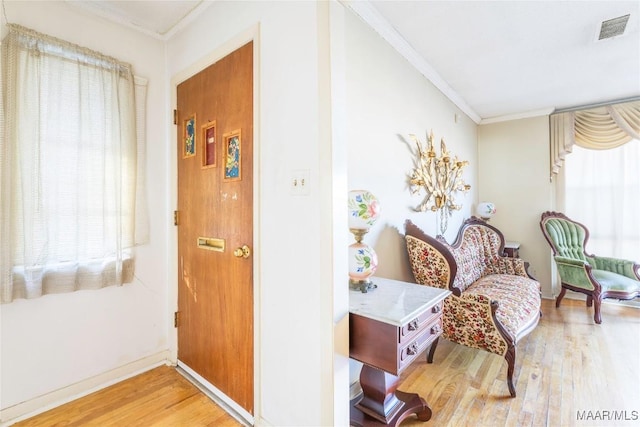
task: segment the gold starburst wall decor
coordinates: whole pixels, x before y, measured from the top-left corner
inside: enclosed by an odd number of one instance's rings
[[[440,156],[435,155],[433,131],[431,131],[426,144],[422,142],[413,134],[409,135],[417,147],[415,165],[409,179],[411,194],[419,193],[422,189],[426,192],[426,196],[416,210],[421,212],[432,211],[437,213],[440,225],[440,231],[443,235],[446,230],[449,218],[454,210],[460,210],[462,205],[455,203],[455,197],[458,192],[468,192],[471,187],[465,183],[462,176],[463,170],[470,162],[459,160],[457,156],[453,156],[447,149],[443,138],[440,144],[441,151]]]

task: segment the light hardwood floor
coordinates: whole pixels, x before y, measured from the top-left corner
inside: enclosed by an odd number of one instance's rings
[[[566,299],[558,310],[550,300],[543,300],[543,316],[538,327],[519,343],[514,377],[517,393],[517,398],[510,398],[506,383],[506,364],[502,357],[441,340],[432,365],[426,363],[424,354],[402,374],[399,390],[416,392],[426,399],[433,411],[432,419],[425,423],[409,417],[401,426],[519,426],[640,426],[640,309],[603,303],[603,324],[593,324],[593,309],[586,309],[584,302]],[[161,367],[136,377],[17,424],[23,426],[235,426],[240,425],[170,367]],[[605,411],[613,412],[619,419],[604,419]],[[588,417],[591,410],[591,418],[579,420],[579,415]]]
[[[143,426],[189,427],[194,426],[210,426],[233,427],[241,425],[181,375],[173,367],[162,366],[36,416],[14,425],[19,427],[36,426],[40,427],[67,426],[93,426],[97,427],[116,426],[120,427]]]
[[[640,426],[640,309],[605,303],[602,309],[603,323],[597,326],[593,320],[593,308],[586,308],[584,302],[565,298],[560,308],[556,309],[554,300],[543,300],[543,315],[537,328],[518,343],[514,379],[517,396],[510,399],[506,381],[506,363],[502,357],[441,340],[436,350],[433,364],[427,364],[424,359],[415,362],[402,374],[400,390],[418,393],[425,398],[433,411],[432,419],[425,425],[414,418],[405,421],[402,426],[550,426]],[[615,416],[623,419],[609,420],[604,411],[618,411]],[[590,418],[584,411],[592,411]]]

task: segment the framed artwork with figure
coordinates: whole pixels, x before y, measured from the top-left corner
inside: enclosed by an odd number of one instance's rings
[[[224,181],[235,181],[241,179],[242,160],[241,151],[241,130],[240,129],[223,134],[224,148]]]
[[[186,119],[183,124],[184,131],[183,152],[183,157],[186,158],[195,156],[196,152],[196,118],[195,114]]]

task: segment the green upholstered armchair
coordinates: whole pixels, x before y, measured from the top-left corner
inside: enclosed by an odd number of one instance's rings
[[[594,319],[597,324],[601,323],[600,305],[602,300],[606,298],[613,298],[621,300],[629,300],[640,296],[640,265],[632,261],[607,257],[602,257],[589,254],[584,250],[589,237],[589,231],[584,225],[570,219],[562,213],[554,212],[544,212],[541,216],[540,226],[545,237],[552,249],[562,286],[561,292],[556,299],[556,307],[559,307],[567,289],[587,295],[587,307],[594,305]]]

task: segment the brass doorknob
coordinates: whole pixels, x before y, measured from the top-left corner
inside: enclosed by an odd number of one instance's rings
[[[235,249],[233,253],[235,257],[241,257],[246,259],[247,258],[251,255],[251,251],[249,247],[246,245],[242,245],[244,246]]]

